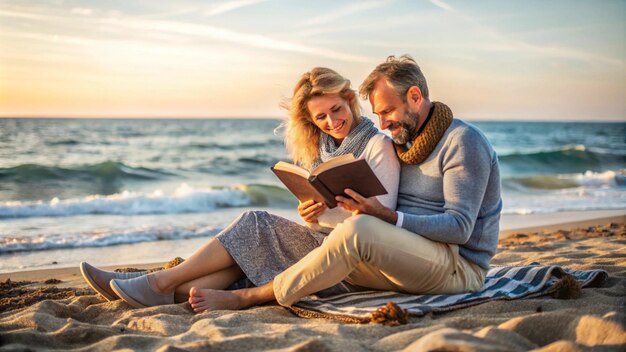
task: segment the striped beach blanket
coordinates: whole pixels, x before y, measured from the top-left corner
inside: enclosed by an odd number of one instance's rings
[[[297,303],[292,309],[295,314],[305,317],[321,317],[351,322],[368,322],[373,312],[390,301],[394,302],[401,308],[408,310],[409,315],[421,316],[431,312],[445,312],[494,300],[509,300],[541,296],[550,292],[561,279],[568,275],[575,279],[581,287],[597,287],[609,276],[604,270],[577,270],[564,268],[555,265],[547,266],[542,266],[536,263],[524,266],[511,266],[493,267],[488,271],[483,289],[477,292],[445,295],[415,295],[386,291],[365,291],[346,293],[328,297],[321,297],[314,295],[308,296]]]

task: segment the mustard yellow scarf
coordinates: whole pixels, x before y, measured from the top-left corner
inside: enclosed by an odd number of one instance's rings
[[[407,149],[406,145],[401,145],[395,144],[396,152],[401,161],[407,164],[420,164],[430,155],[437,145],[452,122],[453,118],[453,114],[450,108],[446,105],[440,102],[433,102],[432,113],[427,119],[418,134],[412,142],[411,148]]]

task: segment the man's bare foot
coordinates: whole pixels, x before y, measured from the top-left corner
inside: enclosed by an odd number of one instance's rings
[[[214,310],[237,310],[247,308],[243,298],[234,291],[230,291],[207,289],[201,289],[194,287],[189,290],[189,298],[188,302],[190,303],[193,310],[197,313]]]

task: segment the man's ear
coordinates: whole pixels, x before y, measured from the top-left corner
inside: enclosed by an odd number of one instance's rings
[[[349,102],[353,102],[356,98],[356,93],[354,91],[348,90],[349,91],[345,92],[344,98]]]
[[[406,100],[409,105],[410,106],[414,107],[418,107],[421,103],[422,99],[422,94],[420,88],[416,86],[411,86],[408,90],[406,94]]]

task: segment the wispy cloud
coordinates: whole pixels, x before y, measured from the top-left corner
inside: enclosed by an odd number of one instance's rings
[[[325,48],[319,48],[299,43],[276,39],[260,34],[235,31],[221,27],[177,21],[160,20],[126,16],[120,16],[115,18],[102,18],[94,20],[109,30],[116,29],[128,34],[138,33],[143,36],[150,35],[176,35],[199,38],[210,39],[232,43],[248,47],[306,54],[349,62],[369,62],[370,58]],[[0,10],[0,17],[28,18],[33,20],[58,21],[64,18],[52,15],[41,15],[22,12]],[[93,22],[84,22],[76,23],[75,32],[83,33],[93,27]],[[53,40],[52,36],[43,33],[43,37]],[[72,37],[72,40],[80,41],[82,37]]]
[[[456,12],[458,11],[451,6],[443,1],[439,0],[430,0],[431,3],[436,6],[446,11],[451,12]]]
[[[211,9],[205,12],[205,15],[212,16],[220,14],[234,10],[240,8],[258,4],[269,0],[237,0],[235,1],[230,1],[222,3],[216,5]]]
[[[0,17],[18,18],[36,20],[48,20],[57,18],[58,20],[58,17],[53,17],[46,15],[25,12],[19,11],[4,10],[0,9]]]
[[[319,25],[335,21],[350,15],[361,12],[368,11],[373,9],[383,7],[391,1],[368,1],[366,2],[362,2],[350,4],[340,8],[332,10],[331,12],[320,16],[314,17],[304,22],[304,26],[310,26]]]
[[[624,66],[624,60],[607,56],[601,55],[567,47],[536,45],[525,42],[526,41],[512,40],[508,39],[507,43],[503,43],[496,45],[484,45],[481,47],[485,50],[494,51],[508,51],[521,52],[534,55],[539,55],[544,57],[555,58],[566,60],[578,60],[590,63],[600,63],[615,66]]]
[[[191,6],[183,5],[169,11],[139,16],[144,18],[163,19],[187,14],[198,13],[209,17],[218,15],[238,9],[255,5],[271,0],[235,0],[229,1],[206,4],[199,6]]]
[[[612,27],[606,23],[596,23],[594,24],[584,24],[586,25],[576,24],[568,26],[553,27],[549,28],[543,27],[538,27],[530,29],[524,28],[511,33],[520,36],[532,36],[539,37],[547,35],[556,36],[569,36],[580,35],[580,33],[591,31],[610,31]]]
[[[243,32],[234,31],[220,27],[171,21],[136,19],[132,21],[121,19],[105,19],[100,22],[107,25],[125,28],[134,31],[156,31],[165,33],[186,35],[223,41],[243,45],[249,47],[261,48],[289,52],[302,53],[344,61],[361,62],[368,62],[369,58],[362,56],[345,53],[324,48],[318,48],[298,43],[275,39],[259,34],[254,34]]]
[[[70,36],[66,36],[62,35],[41,33],[19,31],[21,32],[9,31],[3,31],[0,35],[0,37],[6,37],[15,38],[32,41],[52,42],[62,44],[81,45],[89,43],[95,43],[96,41],[87,39],[83,37]]]
[[[344,34],[351,32],[362,33],[364,30],[371,29],[371,23],[361,23],[359,24],[348,25],[330,26],[326,26],[308,27],[302,30],[299,30],[292,33],[294,37],[309,37],[318,36],[323,34],[336,33],[340,33]]]
[[[547,58],[570,59],[579,60],[593,64],[598,62],[616,66],[623,66],[625,62],[621,59],[593,53],[578,49],[561,46],[535,44],[519,39],[515,39],[508,35],[493,27],[483,24],[483,22],[472,16],[464,13],[444,2],[440,0],[430,0],[431,3],[447,12],[451,13],[465,21],[473,25],[473,27],[480,31],[486,39],[491,39],[491,43],[486,43],[480,44],[475,48],[481,48],[490,51],[514,51],[534,55],[540,55]]]
[[[88,16],[92,14],[93,14],[93,10],[88,8],[84,8],[76,7],[78,8],[73,8],[71,9],[71,13]]]

